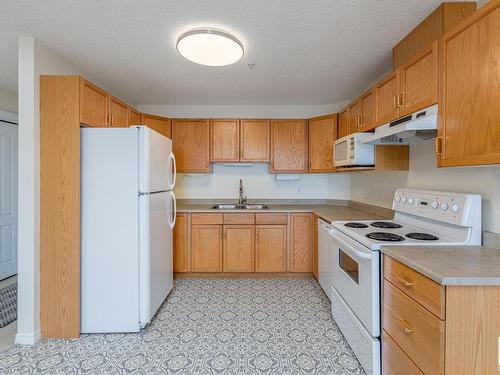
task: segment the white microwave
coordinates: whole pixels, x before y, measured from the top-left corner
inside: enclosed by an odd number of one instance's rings
[[[364,138],[373,135],[373,133],[354,133],[339,139],[334,142],[333,151],[334,163],[335,167],[345,167],[368,166],[374,166],[374,144],[362,144],[360,141]]]

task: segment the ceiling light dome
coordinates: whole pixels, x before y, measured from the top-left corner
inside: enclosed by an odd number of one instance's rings
[[[223,66],[232,64],[240,60],[244,53],[242,44],[233,36],[221,30],[210,28],[202,28],[189,31],[183,34],[178,38],[176,48],[179,53],[188,60],[198,64],[210,66]]]

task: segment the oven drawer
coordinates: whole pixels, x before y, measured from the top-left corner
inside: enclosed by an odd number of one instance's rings
[[[380,340],[372,336],[351,310],[343,299],[333,286],[331,290],[332,316],[367,374],[374,375],[380,375],[381,371]]]
[[[385,255],[384,256],[384,278],[389,281],[400,290],[406,294],[426,308],[441,319],[445,319],[445,287],[437,283],[423,275],[401,263]]]
[[[425,309],[387,281],[384,279],[383,306],[383,328],[410,358],[426,375],[443,374],[444,370],[445,323]]]
[[[383,329],[382,334],[382,370],[384,375],[424,375],[415,365],[410,359]]]

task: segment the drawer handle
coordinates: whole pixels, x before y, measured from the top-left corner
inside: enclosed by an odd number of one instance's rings
[[[400,275],[398,275],[397,278],[404,286],[404,287],[408,288],[408,289],[413,287],[415,283],[410,281],[404,277]]]
[[[400,322],[403,327],[405,333],[408,334],[412,334],[414,333],[414,329],[409,326],[409,325],[405,320],[401,319]]]

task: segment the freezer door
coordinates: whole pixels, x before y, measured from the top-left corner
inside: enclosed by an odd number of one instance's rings
[[[138,140],[139,144],[139,191],[145,193],[159,192],[171,190],[175,181],[175,160],[172,153],[172,141],[159,133],[144,126],[138,126],[139,134]]]
[[[140,272],[140,322],[142,327],[148,324],[173,287],[173,277],[172,254],[173,240],[171,223],[173,213],[175,209],[175,200],[171,191],[158,193],[141,195],[139,199],[140,221]]]

